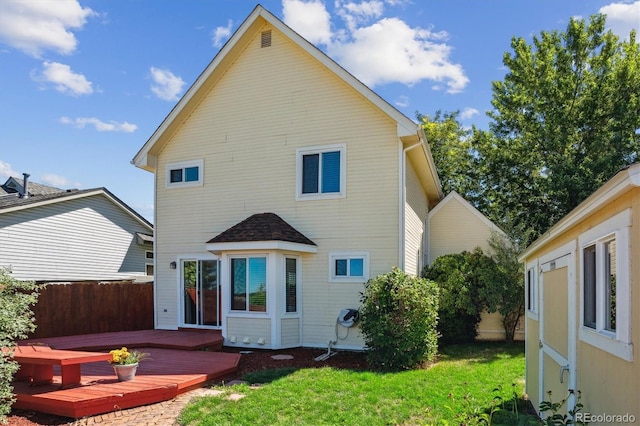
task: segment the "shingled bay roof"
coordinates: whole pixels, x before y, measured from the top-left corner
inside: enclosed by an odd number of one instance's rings
[[[315,246],[316,244],[277,215],[273,213],[262,213],[255,214],[226,230],[207,242],[207,244],[248,242],[277,241]]]

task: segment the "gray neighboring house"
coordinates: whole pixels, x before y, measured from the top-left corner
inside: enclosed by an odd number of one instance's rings
[[[66,282],[92,280],[106,281],[131,279],[149,282],[154,267],[153,248],[153,225],[105,188],[78,190],[64,190],[28,181],[29,174],[25,174],[23,179],[11,177],[0,187],[0,267],[9,267],[16,279],[43,282]]]

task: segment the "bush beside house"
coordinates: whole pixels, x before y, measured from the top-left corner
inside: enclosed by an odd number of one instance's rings
[[[407,274],[395,267],[391,272],[378,276],[367,283],[361,299],[360,318],[360,327],[368,350],[367,355],[369,363],[373,368],[388,371],[395,371],[413,368],[433,359],[437,350],[437,336],[436,327],[438,320],[438,287],[434,282]]]
[[[40,287],[33,282],[27,281],[18,281],[11,276],[9,270],[5,268],[0,268],[0,348],[11,348],[17,340],[26,338],[29,333],[35,330],[36,326],[31,308],[37,301]],[[13,376],[18,369],[18,365],[11,356],[7,357],[3,354],[0,358],[0,423],[5,419],[10,410],[15,398],[11,384]]]

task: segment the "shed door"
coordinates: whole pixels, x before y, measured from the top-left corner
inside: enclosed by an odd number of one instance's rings
[[[576,378],[575,363],[575,288],[573,282],[574,267],[573,263],[574,255],[568,254],[542,264],[540,278],[541,302],[540,307],[539,384],[539,401],[549,401],[558,402],[567,397],[569,389],[575,389]],[[561,413],[565,414],[575,403],[574,397],[570,397]]]

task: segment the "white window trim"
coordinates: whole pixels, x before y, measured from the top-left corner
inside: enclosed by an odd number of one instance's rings
[[[578,237],[580,252],[580,278],[579,282],[580,296],[580,317],[579,336],[580,340],[627,361],[633,361],[633,345],[631,341],[631,332],[630,277],[630,243],[631,209],[627,209],[592,228]],[[596,283],[597,300],[596,313],[596,329],[584,326],[584,248],[596,244],[596,254],[601,250],[602,244],[614,238],[616,242],[616,331],[612,332],[604,329],[604,312],[600,306],[605,302],[602,296],[602,280],[598,276]],[[601,256],[597,255],[597,265],[601,262]]]
[[[526,316],[537,321],[538,321],[539,317],[539,268],[537,262],[532,262],[528,264],[525,273],[525,298]],[[533,282],[531,288],[531,304],[529,302],[528,282],[527,281],[529,271],[531,271],[532,279]],[[529,309],[530,304],[532,309]]]
[[[145,259],[149,260],[153,260],[154,258],[154,251],[152,250],[145,250]],[[148,255],[150,254],[151,256]]]
[[[166,188],[181,188],[188,187],[203,186],[204,168],[204,160],[200,159],[198,160],[194,160],[170,163],[167,164],[165,172],[166,176],[165,178]],[[179,182],[171,183],[170,180],[171,170],[180,169],[190,168],[191,167],[199,167],[198,176],[199,180],[188,182]]]
[[[296,197],[296,201],[344,198],[346,198],[346,144],[334,144],[332,145],[327,145],[299,148],[296,151],[296,176],[295,183],[296,187],[295,191]],[[332,193],[323,193],[303,194],[302,189],[303,155],[320,154],[324,152],[331,152],[333,151],[340,151],[340,192]]]
[[[369,267],[369,252],[347,251],[343,252],[329,252],[329,282],[336,283],[364,283],[368,281],[370,276]],[[364,277],[338,276],[335,273],[335,261],[338,259],[355,259],[353,258],[363,259],[363,269]]]

